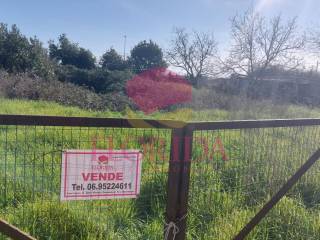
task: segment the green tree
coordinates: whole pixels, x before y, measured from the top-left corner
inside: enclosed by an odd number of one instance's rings
[[[156,67],[166,67],[167,65],[163,58],[163,53],[161,48],[154,42],[150,40],[148,41],[150,42],[144,41],[143,41],[137,44],[131,51],[131,55],[129,60],[131,64],[132,67],[136,73],[139,73],[145,70],[150,69]]]
[[[83,48],[80,48],[77,59],[77,64],[76,66],[83,69],[91,69],[95,68],[95,58],[91,51]]]
[[[0,23],[0,68],[2,68],[9,72],[31,72],[36,74],[47,79],[53,78],[54,74],[54,66],[53,62],[49,59],[47,51],[42,45],[41,41],[35,37],[29,39],[22,34],[16,25],[12,25],[10,29],[6,24]]]
[[[63,35],[60,35],[58,44],[56,44],[52,41],[49,42],[49,54],[51,59],[53,59],[57,60],[60,64],[65,65],[72,65],[79,68],[84,69],[91,69],[95,68],[95,58],[91,52],[92,51],[79,47],[78,44],[74,43],[69,40],[65,34],[61,34]]]
[[[37,75],[42,77],[45,79],[49,80],[54,78],[55,76],[55,70],[56,66],[53,61],[51,61],[48,54],[48,49],[44,48],[42,43],[38,38],[34,37],[30,39],[30,44],[31,48],[30,57],[33,60],[32,65],[32,69],[31,71]]]
[[[27,38],[20,33],[20,31],[16,25],[12,25],[11,29],[8,29],[8,25],[1,23],[0,26],[0,66],[6,70],[10,72],[23,72],[27,70],[32,68],[32,59],[30,58],[31,48],[30,44]]]
[[[114,48],[111,48],[105,52],[101,58],[100,63],[101,67],[112,71],[115,70],[124,70],[127,66],[126,61],[118,54]]]

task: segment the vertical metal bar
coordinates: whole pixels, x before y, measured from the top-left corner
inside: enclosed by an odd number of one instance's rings
[[[36,141],[37,137],[36,134],[37,128],[38,127],[34,126],[34,137],[33,135],[34,139],[33,144],[34,144],[33,149],[33,153],[32,170],[33,170],[32,173],[32,199],[34,202],[35,198],[35,194],[36,180],[36,156],[37,152],[36,154],[37,148],[37,139]]]
[[[168,173],[167,194],[166,217],[165,215],[166,220],[166,224],[164,229],[164,233],[167,237],[166,240],[174,240],[175,235],[174,232],[174,228],[168,229],[170,223],[176,223],[178,212],[178,201],[179,187],[180,177],[182,166],[182,161],[180,161],[183,150],[183,129],[173,129],[171,135],[171,143],[170,156]]]
[[[44,190],[45,188],[47,192],[47,190],[45,180],[45,164],[46,146],[46,128],[47,127],[43,126],[43,137],[41,147],[42,163],[41,172],[42,170],[41,183],[41,200],[43,203],[44,199]],[[40,146],[39,147],[40,149]]]
[[[7,196],[8,191],[7,187],[8,189],[7,180],[7,174],[8,168],[7,170],[8,166],[7,167],[8,163],[8,126],[6,126],[5,139],[5,147],[4,151],[5,155],[4,162],[4,172],[5,170],[4,179],[4,206],[7,206],[8,203],[6,202],[8,201]]]
[[[54,190],[54,184],[53,186],[54,180],[54,156],[56,153],[55,139],[56,130],[55,128],[51,128],[52,134],[53,135],[51,149],[51,167],[50,184],[50,196],[52,196],[55,191]]]
[[[176,240],[182,240],[186,239],[187,224],[188,202],[190,179],[191,160],[192,150],[193,130],[188,128],[185,128],[182,146],[183,146],[182,155],[183,153],[182,163],[183,163],[181,171],[180,180],[179,203],[178,216],[178,220],[177,225],[179,229],[179,231],[176,237]]]
[[[168,194],[167,201],[166,218],[165,235],[167,234],[166,240],[182,240],[186,239],[187,219],[188,195],[189,191],[190,171],[191,162],[192,140],[193,130],[186,127],[179,129],[175,129],[172,131],[170,156],[168,180]],[[170,223],[174,224],[176,227],[170,227]]]
[[[23,192],[26,193],[26,185],[28,185],[29,184],[26,177],[26,156],[28,155],[27,146],[27,126],[24,126],[24,141],[23,158],[23,188]],[[26,221],[25,214],[25,209],[23,206],[22,211],[23,211],[22,215],[23,217],[22,221],[24,222],[25,225],[25,219]]]
[[[14,177],[13,181],[15,182],[13,184],[14,198],[13,200],[14,206],[16,206],[17,202],[16,203],[17,195],[17,185],[16,187],[17,183],[17,152],[18,138],[17,140],[18,136],[18,126],[15,126],[15,139],[13,145],[14,143],[14,174],[13,178]]]
[[[281,188],[262,208],[250,221],[233,239],[234,240],[243,240],[266,215],[281,199],[292,187],[312,166],[320,157],[320,149],[318,149],[297,171]]]

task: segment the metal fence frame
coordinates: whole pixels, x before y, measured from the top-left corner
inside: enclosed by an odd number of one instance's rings
[[[252,120],[230,121],[206,122],[189,122],[166,120],[134,119],[108,118],[70,117],[43,116],[21,115],[0,115],[0,125],[46,126],[63,126],[82,127],[137,128],[143,128],[172,129],[170,157],[168,174],[166,211],[165,215],[166,221],[164,227],[166,239],[179,240],[186,239],[188,204],[188,198],[191,162],[193,131],[198,130],[242,129],[261,128],[271,128],[301,126],[313,126],[320,125],[320,119],[288,119],[266,120]],[[320,150],[318,150],[279,191],[265,206],[267,207],[260,210],[264,213],[258,213],[240,233],[234,239],[240,240],[244,238],[259,222],[267,213],[302,176],[320,157]],[[7,224],[6,229],[0,224],[0,232],[12,234],[18,230]]]

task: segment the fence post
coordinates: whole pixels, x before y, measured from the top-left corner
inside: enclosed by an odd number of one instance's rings
[[[192,143],[192,135],[193,131],[187,127],[181,128],[173,129],[171,139],[171,146],[168,179],[166,217],[164,236],[166,240],[184,240],[186,237],[186,226],[187,214],[188,198],[190,174]]]

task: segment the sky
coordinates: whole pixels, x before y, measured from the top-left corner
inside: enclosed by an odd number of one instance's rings
[[[0,21],[9,24],[17,24],[23,34],[30,36],[36,36],[46,44],[49,39],[56,40],[60,34],[66,33],[69,38],[81,46],[89,49],[97,56],[101,56],[106,49],[113,47],[123,55],[124,49],[124,35],[126,35],[126,54],[128,55],[132,47],[140,41],[151,39],[157,42],[162,48],[166,48],[171,40],[173,27],[183,27],[190,30],[213,32],[222,50],[227,48],[230,43],[230,18],[236,14],[243,12],[250,7],[268,17],[281,13],[285,19],[298,16],[298,22],[301,27],[320,26],[320,0],[156,0],[61,0],[30,0],[26,1],[20,0],[0,0]]]

